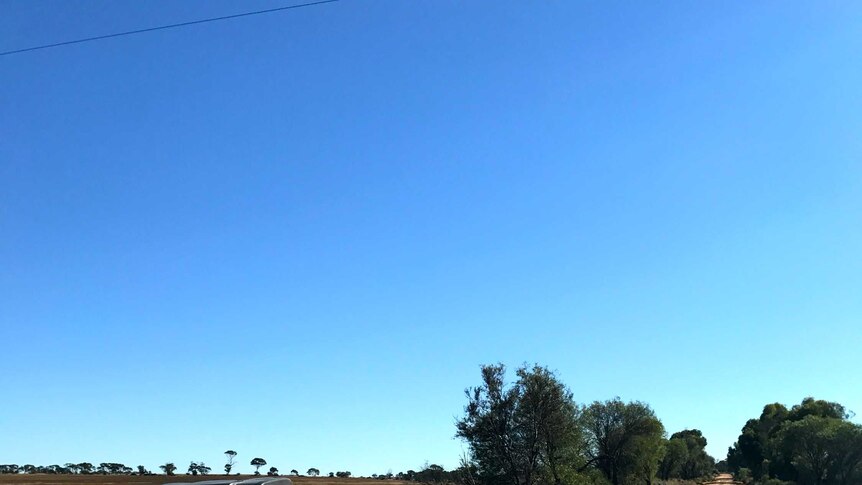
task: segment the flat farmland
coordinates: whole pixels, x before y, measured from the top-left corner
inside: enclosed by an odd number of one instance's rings
[[[255,477],[252,475],[229,476],[221,475],[212,475],[192,477],[184,474],[172,476],[158,475],[139,476],[131,475],[65,475],[43,474],[19,474],[15,475],[0,475],[0,485],[159,485],[172,482],[192,482],[206,480],[231,479],[238,480]],[[406,482],[395,480],[384,481],[367,478],[293,477],[289,476],[295,485],[381,485],[381,481],[387,485],[405,485]]]

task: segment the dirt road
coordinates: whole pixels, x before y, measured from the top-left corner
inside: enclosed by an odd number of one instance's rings
[[[741,485],[742,482],[734,481],[731,474],[718,474],[713,481],[705,483],[704,485]]]

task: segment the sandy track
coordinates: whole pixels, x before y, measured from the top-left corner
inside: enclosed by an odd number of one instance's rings
[[[734,481],[731,474],[718,474],[713,481],[707,482],[703,485],[741,485],[742,482]]]

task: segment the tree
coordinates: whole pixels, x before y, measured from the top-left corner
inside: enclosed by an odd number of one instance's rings
[[[295,469],[293,469],[289,472],[293,475],[298,476],[299,474],[299,472]]]
[[[110,474],[131,474],[132,470],[131,468],[120,463],[100,463],[98,469],[97,468],[98,473],[105,475]],[[46,472],[52,472],[51,470]]]
[[[693,429],[691,430],[684,430],[673,434],[669,443],[674,442],[682,442],[686,447],[686,458],[682,463],[678,474],[671,476],[674,478],[681,478],[687,480],[692,480],[710,475],[715,467],[715,460],[705,452],[707,441],[700,430]]]
[[[144,465],[137,465],[138,475],[142,476],[145,475],[149,475],[150,473],[145,467]]]
[[[590,463],[595,465],[613,485],[639,480],[648,483],[652,483],[652,474],[657,471],[661,448],[661,439],[664,433],[663,426],[649,406],[640,402],[623,403],[618,397],[611,401],[600,402],[596,401],[585,410],[584,421],[588,439],[587,451],[590,458]]]
[[[798,481],[802,484],[827,485],[842,485],[862,482],[862,426],[841,419],[810,414],[805,414],[801,420],[790,423],[781,430],[779,438],[783,443],[783,449],[789,451],[791,460],[798,473]]]
[[[173,476],[177,468],[174,463],[169,463],[159,466],[159,467],[165,474],[169,476]]]
[[[521,479],[526,467],[528,474],[532,474],[537,464],[537,452],[530,456],[524,456],[524,452],[536,451],[537,445],[532,446],[526,445],[520,440],[523,436],[516,432],[515,413],[519,396],[516,388],[505,389],[505,365],[486,365],[481,368],[482,386],[465,390],[468,400],[464,417],[457,422],[457,436],[467,441],[473,458],[477,464],[481,475],[490,483],[509,483],[513,485],[531,485],[530,481]]]
[[[233,450],[228,450],[224,452],[226,457],[227,461],[224,466],[225,474],[230,474],[233,467],[235,463],[235,457],[237,456],[237,452]]]
[[[315,468],[312,467],[307,470],[307,475],[312,477],[316,477],[319,476],[320,472],[319,469]]]
[[[268,463],[262,458],[253,458],[250,463],[250,465],[255,467],[255,475],[260,475],[259,470],[260,467],[265,465]]]
[[[278,470],[277,468],[273,466],[274,467],[270,467],[268,472],[267,475],[270,476],[278,476]]]
[[[582,441],[577,421],[577,408],[568,389],[546,368],[537,365],[530,368],[524,366],[516,370],[518,380],[508,388],[505,383],[505,365],[499,364],[481,367],[482,385],[465,391],[468,400],[464,417],[457,421],[457,435],[469,444],[471,461],[475,463],[477,476],[488,485],[533,485],[543,472],[550,476],[559,485],[564,464],[576,462],[578,456],[576,449]]]
[[[580,452],[583,442],[583,436],[578,422],[579,413],[572,394],[553,372],[544,367],[535,365],[530,369],[523,366],[516,371],[518,378],[515,386],[521,390],[516,416],[522,432],[533,433],[538,436],[538,452],[540,465],[551,477],[555,485],[560,485],[566,464],[579,465]]]
[[[202,462],[191,462],[188,469],[187,473],[195,476],[199,474],[202,475],[208,475],[211,470],[211,468],[207,466]]]
[[[684,440],[678,439],[671,439],[665,445],[665,454],[659,468],[659,477],[664,480],[675,478],[680,478],[682,475],[682,468],[688,459],[688,448]]]
[[[849,485],[853,483],[862,483],[862,425],[852,423],[845,420],[833,423],[834,427],[829,446],[829,452],[834,458],[830,473],[840,485]]]
[[[727,467],[738,476],[743,468],[748,469],[754,481],[763,482],[772,479],[795,482],[799,485],[826,485],[851,483],[862,480],[859,461],[862,460],[854,451],[862,449],[862,444],[854,447],[854,437],[858,435],[859,426],[848,421],[850,416],[841,404],[807,397],[790,409],[778,403],[765,406],[759,418],[749,420],[745,425],[736,443],[728,450]]]

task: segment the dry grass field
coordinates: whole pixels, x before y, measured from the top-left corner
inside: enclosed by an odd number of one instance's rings
[[[17,475],[0,475],[0,485],[160,485],[171,482],[191,482],[205,480],[253,478],[252,475],[233,476],[212,475],[192,477],[184,474],[173,476],[158,475],[142,476],[107,475],[62,475],[40,474],[19,474]],[[382,485],[380,480],[358,478],[296,477],[290,476],[295,485]],[[384,481],[385,485],[405,485],[406,482],[395,480]]]

